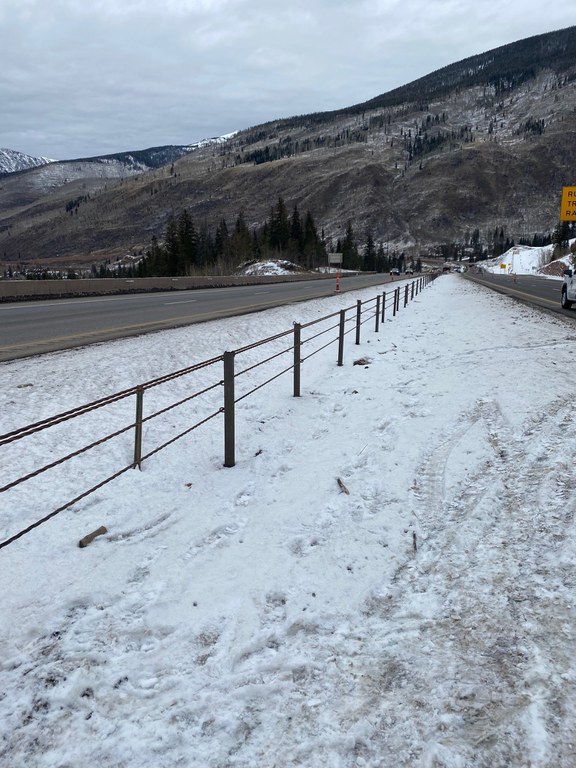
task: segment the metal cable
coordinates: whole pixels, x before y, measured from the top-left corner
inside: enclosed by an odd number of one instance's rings
[[[209,421],[224,411],[221,407],[220,409],[213,413],[207,417],[173,438],[159,446],[157,448],[142,456],[141,461],[144,461],[157,453],[164,448],[175,442],[191,432]]]
[[[339,323],[331,326],[324,330],[302,341],[301,340],[301,344],[307,343],[313,340],[334,329],[339,327]]]
[[[257,363],[247,368],[237,372],[234,377],[237,377],[253,370],[268,362],[269,362],[293,350],[295,346],[291,346]]]
[[[181,400],[143,418],[141,423],[143,424],[150,421],[158,416],[168,412],[173,409],[186,403],[222,385],[223,381],[221,380],[216,383]]]
[[[244,347],[235,350],[235,354],[239,354],[245,352],[263,345],[269,342],[274,341],[292,333],[292,329],[291,329],[259,341],[253,343]]]
[[[134,428],[135,424],[133,423],[115,432],[108,435],[103,438],[88,445],[49,464],[42,467],[0,488],[0,493],[4,492],[53,468],[94,448]]]
[[[265,386],[294,368],[292,364],[291,366],[276,374],[270,378],[246,393],[235,400],[234,402],[237,403],[241,401],[247,397]]]
[[[319,352],[333,344],[337,341],[339,337],[337,336],[329,341],[324,345],[315,350],[306,356],[302,358],[301,362],[304,362]]]
[[[78,502],[134,467],[134,464],[130,464],[90,489],[84,492],[36,522],[0,543],[0,550],[51,519],[61,512]]]

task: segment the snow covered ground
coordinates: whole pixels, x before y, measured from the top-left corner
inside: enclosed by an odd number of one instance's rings
[[[572,266],[572,257],[568,255],[552,261],[555,245],[550,245],[539,247],[521,245],[523,246],[514,246],[498,257],[479,262],[477,266],[486,272],[505,274],[532,274],[543,275],[550,279],[562,280],[562,270],[568,266]],[[573,247],[575,241],[571,239],[570,243]]]
[[[576,764],[576,488],[574,462],[576,427],[572,402],[575,329],[571,322],[529,308],[454,275],[443,275],[376,332],[366,327],[359,347],[348,336],[344,367],[337,367],[333,347],[303,363],[302,398],[292,398],[289,374],[238,404],[236,467],[222,467],[222,424],[212,421],[49,522],[0,551],[0,766],[8,768],[174,768],[401,768],[573,768]],[[242,317],[0,365],[3,432],[180,368],[375,295],[372,289]],[[62,471],[50,484],[4,494],[0,539],[46,513],[90,468]],[[51,457],[59,453],[46,435],[44,444],[8,450],[3,475],[24,470],[30,453]],[[77,540],[102,524],[109,532],[81,550]],[[81,437],[88,441],[98,425],[88,419]],[[169,417],[160,436],[169,438],[174,425]],[[192,383],[176,380],[183,393]]]

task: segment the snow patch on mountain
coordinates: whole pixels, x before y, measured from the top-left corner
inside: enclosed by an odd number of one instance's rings
[[[117,178],[142,173],[154,168],[171,163],[183,156],[203,147],[224,143],[238,132],[234,132],[223,136],[208,138],[188,145],[155,147],[143,150],[59,161],[42,157],[38,158],[10,149],[0,149],[0,175],[8,174],[58,163],[63,166],[62,172],[56,171],[56,177],[61,177],[68,181],[78,178],[90,177]]]
[[[50,163],[54,161],[44,157],[33,157],[15,150],[0,148],[0,175],[25,170],[31,168],[39,167]]]

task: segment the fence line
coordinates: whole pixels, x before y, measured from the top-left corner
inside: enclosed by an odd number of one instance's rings
[[[337,366],[343,366],[345,337],[355,330],[355,344],[360,344],[362,326],[373,319],[375,332],[379,331],[379,324],[385,321],[387,308],[395,316],[400,307],[401,288],[397,287],[391,294],[385,292],[364,302],[358,299],[355,305],[303,324],[294,323],[293,328],[174,372],[12,431],[0,436],[0,447],[30,437],[43,431],[132,397],[136,399],[134,421],[86,445],[7,483],[0,489],[0,493],[6,492],[40,475],[88,452],[130,431],[134,431],[134,447],[133,460],[125,466],[0,543],[2,549],[119,477],[130,469],[140,469],[144,461],[218,416],[224,415],[224,467],[235,466],[235,409],[237,404],[290,371],[294,372],[293,385],[293,397],[300,397],[301,364],[331,345],[338,343]],[[143,426],[153,420],[218,388],[223,388],[223,404],[178,434],[143,454]],[[216,381],[144,417],[144,393],[148,390],[212,367],[218,364],[223,364],[222,376],[217,375]],[[236,379],[241,376],[292,352],[292,363],[240,395],[236,394]],[[236,370],[236,358],[240,355],[289,336],[292,338],[290,345],[241,370]],[[404,286],[404,306],[435,278],[437,274],[426,274]],[[302,347],[337,329],[339,333],[303,357]],[[337,317],[338,322],[302,340],[302,331]]]

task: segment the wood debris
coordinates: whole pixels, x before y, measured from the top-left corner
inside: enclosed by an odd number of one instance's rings
[[[337,482],[342,492],[343,492],[348,495],[349,495],[349,491],[346,486],[340,478],[337,478]]]

